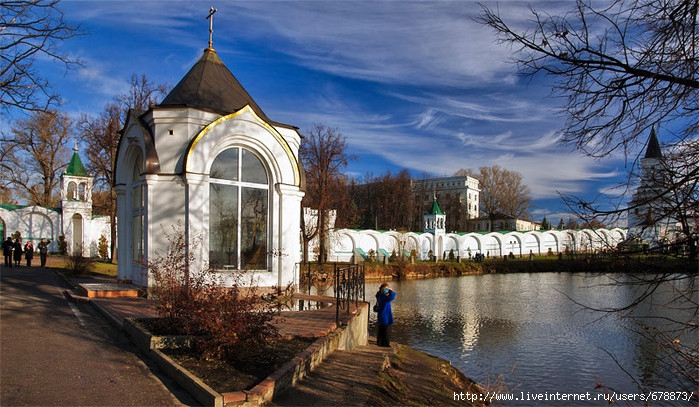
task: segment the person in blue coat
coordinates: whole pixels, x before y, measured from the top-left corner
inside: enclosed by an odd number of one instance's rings
[[[392,291],[387,283],[382,283],[376,295],[378,312],[377,319],[377,346],[390,347],[390,326],[394,324],[391,302],[395,299],[396,293]]]

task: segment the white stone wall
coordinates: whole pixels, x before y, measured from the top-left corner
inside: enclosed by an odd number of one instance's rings
[[[28,240],[32,240],[35,249],[42,238],[50,239],[49,251],[54,253],[59,251],[58,242],[59,236],[65,236],[69,252],[73,245],[71,219],[63,219],[63,213],[61,209],[36,206],[12,206],[6,205],[0,209],[0,220],[4,225],[4,233],[3,240],[17,231],[22,235],[23,245]],[[111,244],[110,235],[110,226],[109,217],[96,217],[92,218],[83,218],[83,246],[86,251],[85,255],[92,257],[97,257],[100,236],[105,235],[108,244]]]
[[[456,234],[452,233],[445,234],[442,240],[442,253],[433,253],[439,257],[448,258],[450,251],[454,249],[454,255],[464,259],[479,253],[492,257],[500,257],[511,253],[516,256],[527,256],[530,252],[536,255],[544,255],[548,253],[556,254],[568,251],[578,253],[595,253],[607,249],[616,248],[617,244],[625,240],[627,231],[620,228],[611,229],[555,230],[501,233],[495,232],[485,234],[477,233]],[[335,229],[331,236],[328,260],[342,262],[363,261],[361,254],[374,250],[378,255],[377,260],[381,261],[385,252],[391,254],[393,249],[404,247],[417,250],[419,260],[427,260],[429,251],[436,247],[433,243],[434,235],[430,233],[403,233],[392,231],[382,232],[367,230]]]

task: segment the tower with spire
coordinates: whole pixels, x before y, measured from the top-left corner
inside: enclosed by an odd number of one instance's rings
[[[92,204],[92,195],[93,177],[88,174],[78,153],[78,147],[76,143],[73,149],[73,154],[69,163],[61,177],[61,201],[63,207],[70,202],[78,202],[83,203]]]
[[[89,233],[88,229],[93,215],[92,202],[92,191],[94,178],[87,173],[78,153],[78,147],[76,143],[73,149],[73,154],[69,163],[65,171],[61,176],[61,200],[62,226],[63,234],[68,242],[70,242],[69,253],[83,253],[87,248],[83,247],[86,241],[86,233]]]
[[[645,153],[640,162],[640,176],[638,186],[629,204],[628,219],[629,232],[628,237],[644,244],[656,245],[671,234],[675,221],[668,217],[668,211],[660,196],[663,189],[667,187],[662,181],[665,177],[663,163],[664,157],[654,128],[652,128],[648,140]]]
[[[445,234],[445,226],[446,216],[439,207],[436,197],[433,200],[432,205],[427,213],[425,213],[423,217],[424,223],[423,231],[426,233],[439,234]]]
[[[446,234],[445,228],[446,220],[446,216],[442,211],[438,205],[436,195],[435,195],[431,206],[428,212],[423,215],[423,229],[424,233],[431,233],[434,237],[432,244],[432,250],[435,260],[439,260],[443,257],[442,254],[443,240]]]

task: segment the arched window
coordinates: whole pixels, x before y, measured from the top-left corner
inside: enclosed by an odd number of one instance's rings
[[[67,199],[77,199],[76,188],[77,190],[76,183],[72,181],[68,183],[67,192]]]
[[[269,184],[266,170],[259,158],[247,149],[235,147],[223,151],[215,159],[210,170],[209,229],[209,241],[210,265],[215,268],[243,270],[255,270],[267,269]]]
[[[82,201],[86,201],[86,183],[83,182],[78,185],[78,195],[77,199]]]

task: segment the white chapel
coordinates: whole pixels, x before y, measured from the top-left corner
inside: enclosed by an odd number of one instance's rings
[[[118,277],[143,287],[151,285],[147,264],[159,255],[164,255],[174,230],[180,227],[195,260],[194,268],[212,267],[226,279],[240,270],[262,287],[281,286],[298,282],[299,240],[301,202],[305,187],[305,176],[298,154],[301,137],[296,127],[271,121],[220,59],[210,43],[203,55],[160,104],[145,111],[131,111],[123,129],[118,148],[115,169],[118,227]]]

